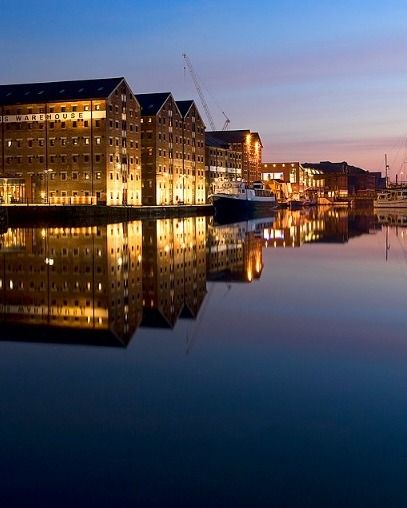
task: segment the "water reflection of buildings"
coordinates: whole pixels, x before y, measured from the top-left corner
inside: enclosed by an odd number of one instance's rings
[[[250,282],[260,279],[263,268],[263,247],[295,247],[314,242],[345,242],[353,237],[370,232],[375,225],[371,216],[351,214],[346,210],[331,210],[323,211],[316,210],[292,212],[284,211],[271,218],[217,226],[203,217],[144,221],[79,228],[9,229],[0,238],[0,316],[3,339],[115,345],[127,345],[138,326],[173,328],[178,319],[197,319],[206,293],[206,281],[239,282]]]
[[[207,263],[207,278],[209,281],[246,282],[251,282],[255,279],[259,279],[261,275],[263,267],[262,252],[262,233],[265,226],[268,225],[272,226],[272,221],[265,219],[265,221],[247,221],[229,225],[219,226],[210,226],[208,230]]]
[[[188,218],[116,224],[83,228],[9,229],[0,238],[0,316],[4,339],[116,345],[126,345],[139,325],[173,326],[179,317],[196,318],[206,292],[206,218]]]
[[[279,247],[288,248],[299,247],[307,243],[346,243],[350,238],[368,233],[372,229],[373,217],[364,213],[360,214],[350,213],[348,209],[336,208],[323,209],[311,208],[311,209],[294,211],[281,210],[276,216],[276,219],[272,227],[263,229],[263,237],[265,247],[277,248]]]
[[[156,327],[173,327],[179,317],[190,318],[196,318],[206,292],[206,264],[205,256],[206,234],[206,217],[171,219],[144,221],[143,226],[143,316],[142,325]]]
[[[1,258],[0,279],[1,296],[0,303],[0,313],[3,324],[42,325],[47,327],[105,332],[97,335],[109,342],[114,338],[126,342],[141,320],[141,222],[100,227],[32,229],[10,229],[0,237],[0,254]],[[71,342],[82,341],[84,336],[93,341],[92,334],[80,335],[68,333]],[[30,328],[29,333],[36,336],[34,329]]]

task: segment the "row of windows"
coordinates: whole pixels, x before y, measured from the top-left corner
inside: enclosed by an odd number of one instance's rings
[[[47,160],[51,163],[67,163],[69,160],[73,163],[78,163],[82,161],[87,163],[91,160],[90,155],[86,154],[82,155],[74,155],[70,156],[64,155],[50,155]],[[10,165],[15,163],[20,164],[27,162],[30,164],[38,162],[39,163],[44,163],[46,158],[42,155],[37,156],[33,155],[30,155],[25,157],[21,156],[13,156],[15,157],[8,156],[5,158],[6,164]],[[101,162],[103,159],[103,154],[95,154],[94,159],[95,162]],[[113,159],[110,161],[113,162]]]
[[[111,146],[115,145],[116,146],[120,146],[120,138],[115,138],[109,137],[109,145]],[[134,142],[133,140],[130,140],[130,147],[132,148],[136,148],[136,150],[139,146],[138,142]],[[127,139],[125,138],[121,138],[121,145],[122,147],[126,147],[127,145]]]
[[[22,122],[20,123],[5,123],[4,125],[6,130],[31,130],[38,129],[45,130],[45,123],[41,122]],[[80,119],[72,121],[50,122],[49,121],[47,125],[49,129],[54,129],[58,127],[64,129],[68,127],[75,128],[79,126],[82,127],[89,127],[90,121]],[[101,120],[93,120],[93,127],[97,128],[102,126]]]
[[[131,172],[130,174],[130,179],[131,181],[136,180],[137,182],[140,178],[140,176],[139,175],[135,175],[135,178],[134,176]],[[109,175],[109,177],[111,181],[114,180],[114,173],[112,172],[110,172]],[[116,181],[118,181],[122,178],[118,172],[115,173],[116,176]]]
[[[204,134],[204,128],[202,127],[196,127],[195,121],[195,117],[192,117],[192,130],[201,134]],[[140,119],[140,123],[152,123],[153,121],[153,117],[145,117]],[[162,125],[166,125],[166,118],[164,117],[158,116],[158,123]],[[183,122],[181,121],[175,120],[175,127],[178,128],[182,128],[183,124]],[[173,126],[173,122],[171,117],[172,115],[168,118],[168,124],[171,128]],[[168,114],[172,113],[172,111],[168,111]]]
[[[127,122],[123,120],[123,121],[114,120],[109,120],[109,126],[110,128],[121,129],[122,131],[126,131],[127,129]],[[129,131],[132,132],[138,132],[138,126],[130,123],[129,126]]]
[[[59,155],[49,155],[48,160],[51,164],[56,163],[61,163],[63,164],[68,162],[77,163],[85,162],[86,163],[90,162],[91,158],[89,154],[84,154],[80,155],[78,154],[68,155],[63,154]],[[45,157],[42,155],[30,155],[26,156],[8,156],[5,158],[6,164],[10,165],[15,163],[20,164],[27,162],[30,164],[37,162],[41,164],[45,162]],[[127,158],[127,156],[122,156],[121,161],[119,156],[110,154],[109,157],[109,162],[111,163],[115,162],[125,164],[129,163],[130,165],[139,164],[139,158],[131,156]],[[94,154],[94,162],[98,163],[103,161],[104,155],[102,154]]]
[[[36,146],[43,147],[45,146],[45,138],[28,138],[25,143],[23,139],[6,139],[5,143],[8,148],[19,148],[32,147]],[[57,138],[48,138],[48,146],[56,146],[58,140],[61,146],[66,146],[70,144],[75,145],[90,145],[90,140],[91,138],[87,136],[81,137],[73,137],[69,138],[65,137]],[[102,137],[97,136],[93,138],[95,144],[100,145],[102,142]]]
[[[48,139],[48,146],[68,146],[71,144],[72,146],[91,145],[91,138],[88,136],[82,136],[80,137],[74,136],[72,137],[62,137],[58,138],[54,137]],[[21,139],[6,139],[5,144],[7,148],[25,148],[27,147],[32,148],[37,146],[40,147],[45,147],[45,138],[29,138],[25,140]],[[109,137],[109,146],[120,146],[120,138]],[[95,145],[101,145],[103,137],[99,136],[94,136],[93,139]],[[139,144],[130,139],[130,148],[138,148]],[[126,138],[121,138],[121,147],[127,147],[127,142]]]
[[[175,157],[173,157],[173,153],[172,150],[168,150],[168,158],[170,159],[174,158],[177,159],[181,159],[199,162],[204,162],[204,157],[199,155],[186,153],[184,157],[183,157],[181,152],[175,152]],[[147,152],[148,156],[153,156],[153,148],[151,147],[145,147],[147,148],[143,148],[143,152]],[[160,148],[159,150],[158,148],[158,156],[161,157],[167,157],[167,151]]]
[[[226,157],[239,160],[242,158],[241,154],[236,152],[228,152],[225,150],[209,150],[209,154],[213,156],[219,156]]]
[[[204,143],[201,141],[196,141],[195,138],[189,139],[191,138],[184,138],[184,145],[196,146],[200,148],[204,148]],[[158,135],[158,141],[165,141],[168,139],[169,144],[173,143],[174,139],[172,133],[168,134],[168,138],[166,138],[166,134],[159,132]],[[153,131],[141,132],[141,139],[153,139]],[[183,138],[181,137],[175,136],[175,143],[183,144]]]
[[[241,169],[242,166],[240,162],[229,162],[231,163],[225,162],[224,164],[220,163],[221,161],[214,159],[216,160],[211,160],[209,161],[209,165],[212,166],[222,168],[220,167],[231,168],[236,168]]]

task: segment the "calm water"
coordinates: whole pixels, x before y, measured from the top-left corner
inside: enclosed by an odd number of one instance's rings
[[[407,231],[400,216],[351,215],[342,210],[325,212],[292,212],[253,222],[216,226],[207,218],[138,222],[89,228],[10,229],[0,237],[1,323],[0,364],[0,502],[3,507],[24,506],[217,507],[406,506],[407,434]]]

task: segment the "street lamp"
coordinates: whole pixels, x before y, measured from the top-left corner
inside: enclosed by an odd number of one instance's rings
[[[49,178],[48,174],[53,171],[51,168],[47,168],[49,169],[44,169],[44,171],[46,178],[46,203],[49,204]]]

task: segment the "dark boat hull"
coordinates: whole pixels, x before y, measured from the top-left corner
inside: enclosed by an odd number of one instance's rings
[[[226,220],[233,219],[262,217],[277,210],[277,205],[276,201],[260,201],[248,200],[214,196],[213,203],[215,210],[215,216],[217,219]]]

